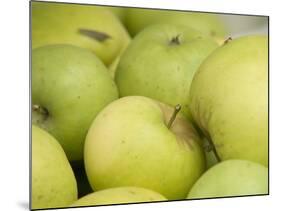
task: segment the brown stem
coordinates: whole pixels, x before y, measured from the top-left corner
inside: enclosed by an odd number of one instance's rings
[[[232,38],[230,37],[228,37],[224,42],[224,44],[226,44],[230,42],[231,40],[232,42]]]
[[[181,104],[180,106],[179,104],[175,106],[174,111],[167,125],[168,128],[170,129],[178,113],[181,109]]]

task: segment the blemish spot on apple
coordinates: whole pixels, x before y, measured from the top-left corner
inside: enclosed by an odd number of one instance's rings
[[[112,37],[107,34],[103,32],[98,31],[90,29],[82,29],[82,28],[78,30],[78,33],[84,36],[86,36],[100,42],[103,42],[109,39],[110,38]]]
[[[212,30],[210,32],[210,36],[216,36],[216,32]]]
[[[129,193],[133,195],[137,194],[134,192],[135,191],[129,190]]]

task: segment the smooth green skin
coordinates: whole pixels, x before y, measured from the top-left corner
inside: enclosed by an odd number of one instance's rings
[[[46,119],[38,118],[38,112],[32,112],[32,119],[34,124],[36,124],[50,132],[60,143],[63,147],[70,161],[83,159],[83,146],[87,131],[93,120],[99,111],[109,103],[118,98],[118,92],[115,84],[103,63],[92,53],[85,49],[69,45],[51,45],[49,46],[41,47],[33,50],[32,55],[32,101],[33,105],[39,105],[44,107],[49,111],[49,115]]]
[[[32,126],[32,193],[32,197],[31,201],[32,205],[32,209],[47,208],[65,207],[77,200],[77,186],[73,171],[62,148],[56,139],[49,134],[45,131],[35,126]]]
[[[116,16],[118,17],[121,22],[124,22],[125,16],[125,15],[127,8],[120,7],[116,6],[112,7],[113,6],[104,6],[104,8],[110,11]]]
[[[171,117],[173,112],[172,108],[148,98],[140,96],[125,97],[113,102],[100,112],[90,128],[85,141],[84,154],[85,167],[89,182],[94,190],[100,190],[108,188],[123,186],[136,186],[150,189],[160,193],[169,199],[184,199],[193,184],[205,170],[205,162],[204,153],[199,142],[201,141],[192,125],[183,115],[179,113],[171,128],[168,130],[167,123]]]
[[[120,96],[139,95],[152,98],[173,106],[177,104],[181,104],[184,113],[189,115],[188,104],[189,90],[192,79],[199,66],[206,57],[219,46],[210,37],[204,37],[201,33],[190,28],[179,26],[163,24],[151,26],[147,28],[136,36],[122,55],[115,74],[115,80],[119,89]],[[181,44],[171,44],[171,40],[178,35]]]
[[[223,22],[216,14],[212,14],[195,12],[186,12],[174,11],[162,10],[142,9],[138,9],[132,8],[126,10],[125,18],[124,22],[126,27],[131,35],[134,36],[142,30],[148,26],[154,24],[166,23],[175,24],[181,24],[195,29],[207,35],[211,35],[213,37],[221,38],[226,36],[226,31],[227,31],[226,27]]]
[[[190,108],[193,118],[202,130],[213,142],[219,155],[222,160],[231,159],[242,159],[255,161],[267,166],[268,164],[268,52],[268,40],[266,36],[245,36],[229,42],[215,51],[206,59],[197,72],[191,85],[190,98]]]
[[[47,2],[46,3],[40,2],[32,2],[32,48],[36,48],[41,46],[53,44],[70,44],[89,49],[95,53],[106,65],[110,65],[119,54],[122,49],[127,46],[130,40],[129,34],[115,15],[111,12],[101,7],[95,6],[53,3]],[[79,33],[79,29],[84,29],[93,30],[105,33],[112,37],[104,41],[99,41],[93,38],[88,37]]]
[[[138,187],[119,187],[115,188],[112,188],[99,191],[89,194],[81,198],[73,204],[72,203],[71,207],[78,206],[102,205],[109,204],[113,204],[132,203],[143,202],[162,201],[166,201],[167,199],[163,196],[160,194],[156,192],[151,190]]]
[[[220,163],[211,168],[204,173],[197,181],[192,188],[188,195],[188,199],[200,198],[223,197],[232,196],[251,195],[264,194],[268,194],[268,168],[260,164],[249,161],[243,160],[228,160]]]

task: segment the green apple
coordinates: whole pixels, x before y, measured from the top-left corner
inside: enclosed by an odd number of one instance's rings
[[[231,196],[251,195],[264,194],[268,194],[268,168],[260,164],[249,161],[243,160],[228,160],[220,163],[214,166],[205,172],[196,182],[190,191],[187,198],[189,199],[198,198],[224,197]]]
[[[189,89],[194,74],[204,59],[214,50],[219,46],[212,39],[193,29],[183,26],[179,26],[167,24],[160,24],[151,26],[145,29],[134,38],[131,43],[122,55],[116,71],[115,78],[121,96],[138,95],[149,97],[173,106],[181,104],[184,113],[189,115],[188,104]]]
[[[83,157],[83,146],[87,131],[91,123],[99,111],[109,103],[118,98],[118,93],[117,88],[108,71],[102,62],[92,53],[88,50],[74,46],[68,45],[49,45],[51,46],[40,47],[33,50],[32,55],[32,122],[37,125],[43,128],[53,135],[60,143],[63,147],[67,155],[69,160],[81,160]]]
[[[85,143],[84,152],[84,159],[87,176],[91,185],[94,190],[100,190],[114,187],[125,186],[136,186],[150,189],[160,193],[169,199],[180,199],[185,198],[189,190],[193,184],[205,170],[205,161],[204,154],[199,137],[192,125],[181,113],[176,114],[180,109],[179,105],[174,109],[164,104],[142,96],[130,96],[119,99],[113,102],[101,111],[93,122],[88,132]]]
[[[121,22],[123,22],[125,18],[125,14],[127,9],[123,7],[115,6],[103,6],[104,9],[111,11],[114,15],[118,17]]]
[[[100,205],[111,204],[133,203],[142,202],[164,201],[167,200],[165,197],[158,193],[154,191],[148,189],[137,187],[115,187],[117,188],[112,188],[98,191],[87,195],[81,198],[71,205],[71,207],[80,206]]]
[[[215,148],[221,160],[232,159],[243,159],[258,162],[264,165],[268,165],[268,40],[267,36],[246,36],[230,41],[212,53],[203,63],[195,75],[191,86],[190,95],[190,108],[193,118],[208,138],[215,146]]]
[[[131,35],[134,36],[139,32],[148,26],[153,24],[166,23],[177,24],[181,24],[196,29],[204,34],[209,35],[215,38],[221,38],[226,36],[227,29],[223,21],[215,14],[195,12],[164,10],[142,9],[132,8],[126,10],[124,21],[127,28]]]
[[[72,169],[62,148],[56,139],[49,134],[45,131],[35,126],[32,126],[32,176],[31,174],[32,181],[31,185],[32,189],[31,205],[32,209],[64,207],[67,206],[77,200],[77,186],[75,178]]]
[[[111,64],[125,46],[127,46],[130,38],[126,30],[118,19],[113,13],[101,7],[86,5],[56,3],[44,2],[32,2],[32,48],[36,48],[42,46],[52,44],[70,44],[89,49],[93,52],[107,65]]]

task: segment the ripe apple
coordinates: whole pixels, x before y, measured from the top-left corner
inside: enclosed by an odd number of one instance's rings
[[[141,202],[163,201],[167,200],[165,197],[158,193],[154,191],[148,189],[137,187],[119,187],[115,188],[112,188],[98,191],[87,195],[81,198],[71,205],[70,204],[71,207],[80,206],[100,205],[111,204],[134,203]]]
[[[124,47],[128,45],[130,38],[126,30],[118,19],[113,13],[101,7],[86,5],[56,3],[44,2],[32,2],[32,48],[36,48],[42,46],[52,44],[70,44],[89,49],[93,52],[107,65],[111,64],[113,61],[119,54]]]
[[[104,64],[92,53],[88,50],[69,45],[51,45],[49,46],[41,47],[33,50],[32,55],[32,122],[37,125],[43,128],[53,135],[60,143],[63,147],[67,155],[69,160],[81,160],[83,156],[83,145],[89,126],[99,111],[110,102],[118,98],[118,92],[116,86]]]
[[[32,198],[31,202],[32,206],[32,209],[46,208],[63,207],[67,206],[77,200],[77,186],[75,178],[72,169],[62,148],[55,138],[43,130],[35,126],[32,126],[32,186]]]
[[[243,159],[258,162],[264,165],[268,165],[268,41],[267,36],[248,36],[239,38],[226,43],[211,54],[203,63],[195,75],[191,86],[190,97],[190,108],[193,118],[208,138],[215,146],[215,148],[221,160],[232,159]]]
[[[260,164],[249,161],[243,160],[228,160],[220,163],[214,166],[205,172],[196,182],[190,191],[187,198],[189,199],[198,198],[224,197],[231,196],[251,195],[264,194],[268,194],[268,168]]]
[[[127,8],[116,6],[103,6],[103,8],[105,8],[107,10],[111,11],[114,15],[118,17],[121,22],[123,22],[125,17],[125,13],[127,9]]]
[[[132,8],[126,10],[125,15],[124,22],[128,30],[133,37],[139,32],[148,26],[154,24],[164,23],[177,24],[181,24],[195,29],[205,34],[205,35],[209,35],[215,38],[222,38],[226,36],[227,29],[225,25],[221,19],[215,14],[195,12],[164,10],[146,9],[142,9]]]
[[[172,106],[181,104],[184,113],[189,115],[188,104],[189,89],[194,74],[203,60],[218,46],[212,39],[203,35],[199,32],[187,27],[167,24],[152,25],[141,32],[133,39],[131,43],[122,55],[116,71],[115,78],[119,90],[120,96],[139,95],[149,97],[163,102]]]
[[[93,122],[88,132],[85,143],[84,152],[84,159],[87,176],[91,186],[95,190],[99,190],[121,186],[136,186],[150,189],[160,193],[169,199],[180,199],[185,198],[189,190],[193,184],[205,170],[205,161],[204,154],[199,137],[192,125],[181,113],[176,114],[180,109],[179,105],[174,109],[164,104],[142,96],[131,96],[119,99],[113,102],[101,111]]]

